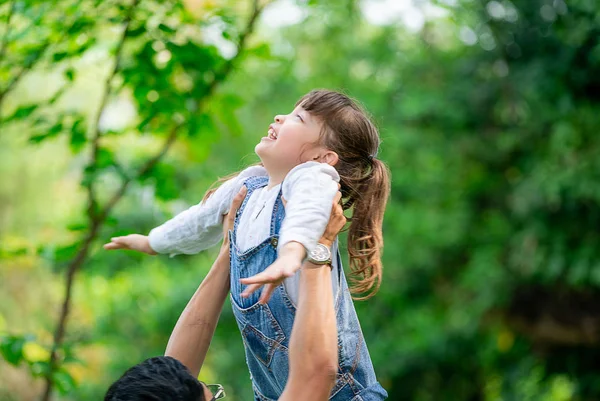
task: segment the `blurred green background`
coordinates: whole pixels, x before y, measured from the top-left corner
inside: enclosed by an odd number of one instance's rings
[[[275,114],[289,112],[298,98],[315,87],[342,90],[361,101],[379,125],[383,142],[379,156],[393,170],[392,193],[385,219],[384,281],[375,299],[355,303],[379,379],[394,400],[600,400],[600,276],[600,10],[595,0],[438,0],[229,1],[225,0],[152,1],[46,1],[2,1],[0,20],[0,400],[35,400],[44,393],[56,400],[98,400],[123,370],[147,357],[162,354],[174,322],[213,261],[215,250],[191,257],[150,257],[127,252],[104,252],[100,246],[114,234],[143,233],[199,200],[212,181],[256,161],[253,149]],[[253,399],[240,336],[227,303],[200,379],[224,384],[230,400]],[[56,333],[67,286],[72,289],[64,336]]]

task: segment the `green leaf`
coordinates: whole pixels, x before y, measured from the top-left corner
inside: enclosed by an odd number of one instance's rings
[[[74,69],[70,68],[65,71],[65,77],[71,82],[73,82],[75,77],[75,73]]]
[[[162,31],[168,33],[174,33],[175,31],[174,29],[162,23],[158,25],[158,28]]]
[[[83,176],[81,181],[81,185],[85,187],[89,186],[94,180],[96,176],[96,166],[88,166],[84,169],[83,173]]]
[[[12,120],[25,118],[29,116],[37,109],[38,105],[36,104],[37,105],[32,105],[24,106],[19,108],[10,116],[5,119],[7,122]]]
[[[38,254],[46,258],[55,265],[63,264],[71,260],[77,253],[80,247],[80,242],[76,242],[71,244],[56,247],[48,246],[42,247],[38,250]]]
[[[247,50],[247,53],[255,56],[261,59],[265,60],[273,58],[273,57],[270,46],[266,43],[262,43],[252,48]]]
[[[75,223],[68,224],[66,227],[69,231],[78,232],[84,231],[88,229],[89,227],[87,223],[83,222],[73,222]]]
[[[73,377],[64,369],[60,369],[59,371],[54,372],[53,377],[53,381],[57,388],[59,392],[63,395],[67,394],[73,390],[76,386],[76,383]]]
[[[78,153],[83,147],[87,141],[85,129],[84,124],[84,119],[77,119],[74,123],[71,129],[71,135],[69,144],[73,153]]]
[[[138,27],[133,29],[129,29],[127,32],[126,36],[129,37],[137,37],[141,35],[146,32],[146,29],[144,25],[142,25]]]
[[[53,54],[53,58],[52,56],[54,62],[58,62],[62,60],[68,56],[69,54],[66,52],[58,52]]]
[[[12,365],[17,366],[20,362],[24,360],[23,352],[23,348],[27,340],[24,336],[0,336],[0,352],[5,360]]]
[[[176,167],[165,163],[158,163],[150,173],[155,179],[155,194],[157,198],[164,200],[169,200],[176,199],[178,196],[181,188],[178,184]]]
[[[56,136],[62,132],[63,128],[62,122],[58,122],[49,129],[46,133],[38,135],[35,135],[29,138],[29,142],[37,144],[45,140]]]
[[[99,168],[105,168],[114,164],[114,155],[111,150],[104,148],[99,148],[98,151],[96,165]]]

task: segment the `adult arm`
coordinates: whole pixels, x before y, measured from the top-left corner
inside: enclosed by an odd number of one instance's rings
[[[279,400],[284,401],[311,401],[328,400],[331,390],[335,383],[338,364],[338,352],[336,320],[332,287],[330,266],[318,266],[306,261],[303,265],[301,271],[298,306],[291,337],[289,350],[290,374],[285,388]],[[339,192],[335,199],[330,219],[324,234],[320,241],[331,248],[334,240],[346,221],[341,207],[338,203],[341,195]]]
[[[225,218],[223,226],[224,238],[219,254],[209,272],[195,293],[182,313],[171,335],[165,352],[165,356],[170,356],[182,362],[190,371],[194,377],[198,376],[204,361],[230,286],[229,277],[229,241],[228,232],[233,226],[233,221],[237,210],[241,204],[246,193],[244,186],[233,199],[229,212]]]

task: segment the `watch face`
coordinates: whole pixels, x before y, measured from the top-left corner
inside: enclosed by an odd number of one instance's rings
[[[317,246],[312,250],[310,254],[311,258],[317,261],[325,261],[329,260],[330,256],[330,252],[328,248],[325,246],[321,244],[317,244]]]

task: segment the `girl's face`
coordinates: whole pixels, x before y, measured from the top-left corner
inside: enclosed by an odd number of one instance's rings
[[[322,124],[298,105],[290,114],[274,116],[275,122],[270,125],[266,136],[256,145],[255,150],[270,175],[279,174],[286,174],[297,165],[307,161],[319,159],[323,149],[318,143]]]

